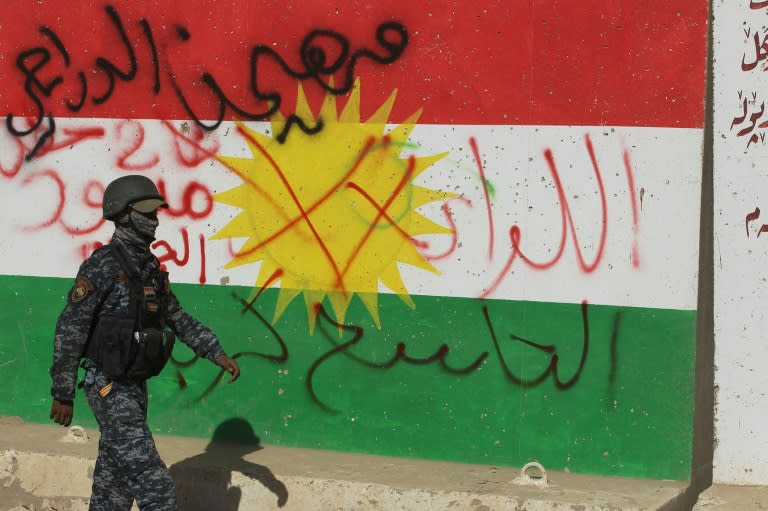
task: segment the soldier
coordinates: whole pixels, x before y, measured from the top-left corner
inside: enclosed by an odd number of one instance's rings
[[[149,251],[158,225],[157,208],[168,207],[152,181],[142,175],[128,175],[116,179],[107,186],[103,200],[103,217],[115,223],[115,231],[110,244],[97,250],[81,265],[65,306],[57,321],[51,374],[53,399],[50,418],[66,427],[71,423],[78,365],[85,369],[83,387],[100,428],[99,450],[93,477],[90,511],[129,511],[135,498],[141,511],[176,510],[176,499],[174,485],[167,467],[160,458],[147,423],[147,379],[159,373],[169,358],[176,336],[196,352],[230,373],[230,384],[240,376],[238,363],[224,352],[216,335],[208,328],[184,311],[169,286],[166,272],[161,271],[158,259]]]

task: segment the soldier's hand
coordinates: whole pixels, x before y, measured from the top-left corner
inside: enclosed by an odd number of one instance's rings
[[[238,379],[240,374],[240,369],[236,361],[232,358],[226,355],[221,355],[215,358],[215,363],[231,374],[231,377],[228,383],[232,383]]]
[[[55,422],[64,426],[68,426],[71,424],[73,416],[73,402],[71,401],[58,400],[54,399],[51,406],[50,418],[54,420]]]

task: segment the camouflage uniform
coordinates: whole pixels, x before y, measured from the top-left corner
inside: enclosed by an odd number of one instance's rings
[[[51,393],[56,400],[70,401],[74,399],[78,366],[81,362],[86,371],[84,386],[90,405],[100,426],[99,454],[94,472],[90,509],[98,511],[128,511],[135,497],[142,511],[176,509],[175,488],[167,468],[159,456],[147,423],[147,391],[145,382],[110,382],[93,361],[83,357],[90,333],[97,316],[104,314],[128,314],[130,292],[122,269],[108,246],[95,251],[81,266],[65,307],[57,322],[54,346],[54,361],[50,371],[53,382]],[[184,311],[171,289],[160,289],[159,283],[155,291],[165,303],[165,320],[168,327],[200,356],[213,361],[224,353],[215,334]],[[132,261],[140,271],[143,281],[160,267],[157,258],[146,249],[142,249],[115,237],[111,243],[123,245]]]

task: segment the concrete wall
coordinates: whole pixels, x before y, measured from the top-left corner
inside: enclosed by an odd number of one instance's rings
[[[765,418],[768,413],[768,374],[764,369],[768,359],[768,345],[765,338],[768,316],[764,311],[768,293],[765,283],[764,264],[767,256],[765,206],[766,166],[768,162],[768,147],[765,142],[766,66],[766,19],[768,3],[753,1],[736,4],[732,2],[715,2],[714,11],[714,164],[715,330],[716,397],[714,475],[716,483],[768,485],[768,439],[765,434]]]
[[[248,420],[264,443],[515,466],[534,459],[554,470],[673,479],[690,477],[693,425],[696,316],[707,3],[699,1],[670,6],[666,0],[561,2],[356,2],[195,2],[142,3],[5,2],[0,8],[0,104],[9,115],[0,136],[2,318],[0,378],[9,385],[0,401],[0,413],[47,422],[52,329],[81,260],[112,234],[98,208],[106,183],[127,172],[143,173],[156,181],[169,199],[154,249],[167,267],[183,304],[220,334],[227,351],[238,356],[244,373],[237,386],[218,385],[218,371],[179,345],[167,370],[151,382],[150,423],[160,433],[204,437],[233,415]],[[77,399],[77,421],[94,425],[83,399]]]

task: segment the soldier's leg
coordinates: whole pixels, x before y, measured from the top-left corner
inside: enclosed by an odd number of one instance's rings
[[[119,448],[123,468],[127,478],[127,483],[136,499],[140,511],[176,511],[176,504],[175,485],[166,466],[158,454],[153,438],[147,428],[147,434],[139,437],[128,438],[121,442]]]
[[[175,486],[168,470],[158,454],[152,436],[146,423],[147,397],[145,386],[128,383],[112,382],[108,392],[103,391],[109,383],[100,372],[96,371],[89,385],[89,374],[86,375],[86,390],[89,396],[89,402],[99,422],[106,467],[115,468],[113,472],[127,490],[131,501],[135,497],[141,511],[176,511]]]
[[[133,502],[132,493],[121,473],[118,464],[111,455],[109,451],[104,448],[104,445],[100,439],[99,452],[93,474],[92,495],[90,500],[89,511],[129,511]]]
[[[84,389],[90,406],[99,424],[100,432],[99,449],[93,475],[92,492],[88,511],[129,511],[133,502],[133,496],[125,478],[122,473],[118,462],[107,448],[108,442],[105,438],[104,430],[113,428],[112,419],[104,410],[103,398],[98,394],[98,390],[102,388],[107,381],[101,374],[91,368],[86,374]]]

